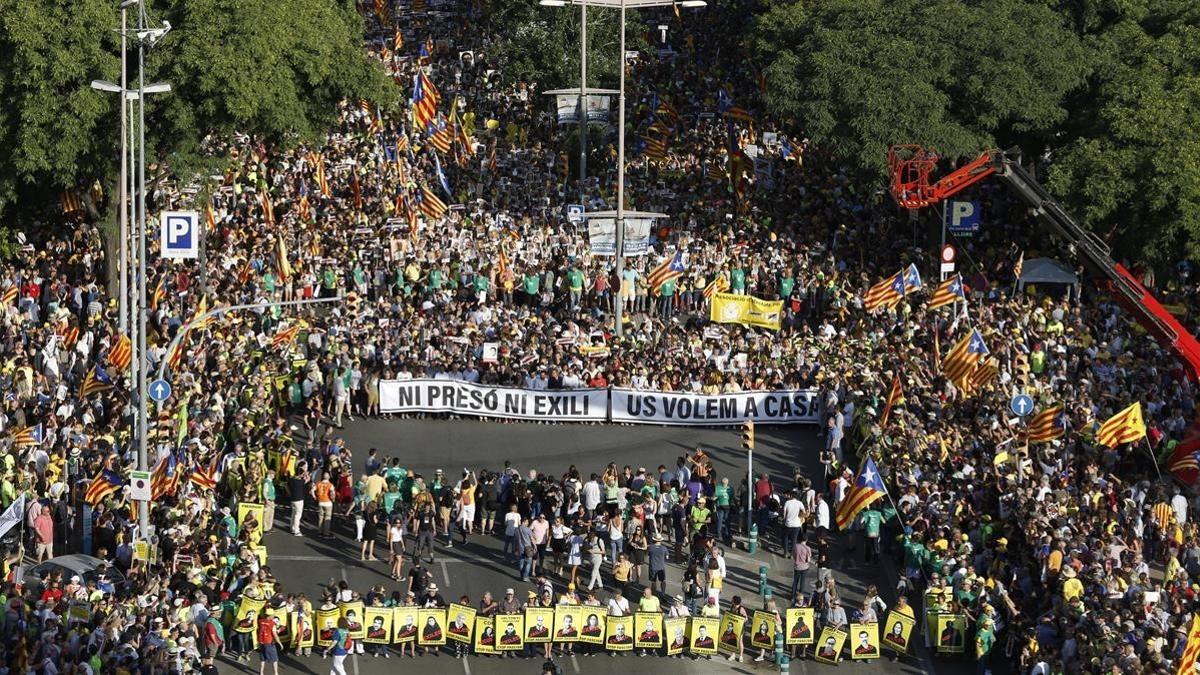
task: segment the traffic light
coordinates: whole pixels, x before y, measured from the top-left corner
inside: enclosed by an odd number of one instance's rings
[[[1022,387],[1022,391],[1027,391],[1030,383],[1030,366],[1028,356],[1022,352],[1018,352],[1014,359],[1013,368],[1016,372],[1016,376]]]
[[[743,449],[750,450],[754,450],[755,440],[754,422],[751,420],[746,420],[742,425],[742,443]]]

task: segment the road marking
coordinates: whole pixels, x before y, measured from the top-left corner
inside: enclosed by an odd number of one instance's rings
[[[351,556],[343,556],[339,555],[333,556],[298,555],[278,554],[269,556],[269,561],[296,562],[332,562],[349,561],[354,562]],[[460,564],[464,563],[471,564],[487,563],[498,564],[508,564],[500,557],[495,558],[484,556],[475,556],[470,558],[445,558],[438,562],[442,564]]]
[[[356,652],[352,649],[351,656],[352,669],[355,675],[359,675],[359,666]],[[348,582],[344,566],[340,571],[340,574],[343,582]]]
[[[574,653],[572,653],[570,658],[574,672],[579,673],[580,669],[578,662]]]
[[[445,560],[440,562],[440,566],[443,572],[444,577],[447,587],[451,586],[450,585],[450,579],[448,571]]]
[[[467,675],[471,675],[471,670],[469,664],[470,659],[464,656],[461,660],[463,665],[464,671]]]

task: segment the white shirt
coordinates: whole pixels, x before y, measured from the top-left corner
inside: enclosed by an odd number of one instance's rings
[[[515,535],[516,531],[520,524],[521,518],[520,513],[516,512],[510,512],[505,515],[504,521],[506,537]]]
[[[801,501],[793,497],[786,501],[783,508],[783,515],[785,527],[792,528],[800,528],[803,524],[803,517],[804,507]]]
[[[1170,504],[1175,513],[1177,523],[1181,525],[1186,524],[1187,520],[1187,514],[1188,506],[1187,499],[1180,494],[1176,494],[1172,499]]]
[[[830,525],[830,512],[828,502],[822,500],[817,503],[815,512],[816,516],[816,524],[818,528],[824,528],[829,529]]]
[[[629,614],[630,606],[628,600],[623,597],[614,597],[609,599],[607,607],[610,616],[624,616]]]

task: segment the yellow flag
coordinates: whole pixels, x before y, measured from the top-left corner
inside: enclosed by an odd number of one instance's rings
[[[1096,434],[1096,438],[1099,443],[1111,448],[1123,443],[1135,442],[1145,437],[1146,431],[1141,412],[1140,402],[1135,402],[1103,423]]]
[[[1186,646],[1178,666],[1177,675],[1192,675],[1198,654],[1200,654],[1200,615],[1196,615],[1193,619],[1188,635]]]

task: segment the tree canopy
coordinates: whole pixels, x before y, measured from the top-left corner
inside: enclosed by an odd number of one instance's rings
[[[1030,155],[1051,158],[1049,187],[1084,223],[1127,251],[1161,262],[1175,260],[1182,249],[1192,258],[1200,257],[1200,8],[1188,0],[1083,0],[1066,4],[1047,0],[827,0],[815,3],[781,1],[767,3],[749,38],[767,63],[768,109],[863,175],[883,179],[887,146],[896,143],[920,143],[950,158],[973,156],[986,148],[1020,146]]]
[[[205,134],[235,130],[275,139],[317,137],[335,120],[337,101],[362,97],[387,104],[399,96],[380,67],[371,62],[362,47],[364,25],[351,0],[288,0],[161,0],[147,3],[152,27],[167,19],[174,29],[147,53],[147,81],[166,80],[174,91],[147,98],[149,156],[178,156],[193,152]],[[118,96],[89,89],[91,79],[119,80],[119,13],[111,0],[8,0],[0,5],[0,113],[0,211],[19,197],[52,194],[63,188],[87,186],[95,179],[110,185],[118,159]],[[136,47],[131,39],[130,77],[136,76]]]

